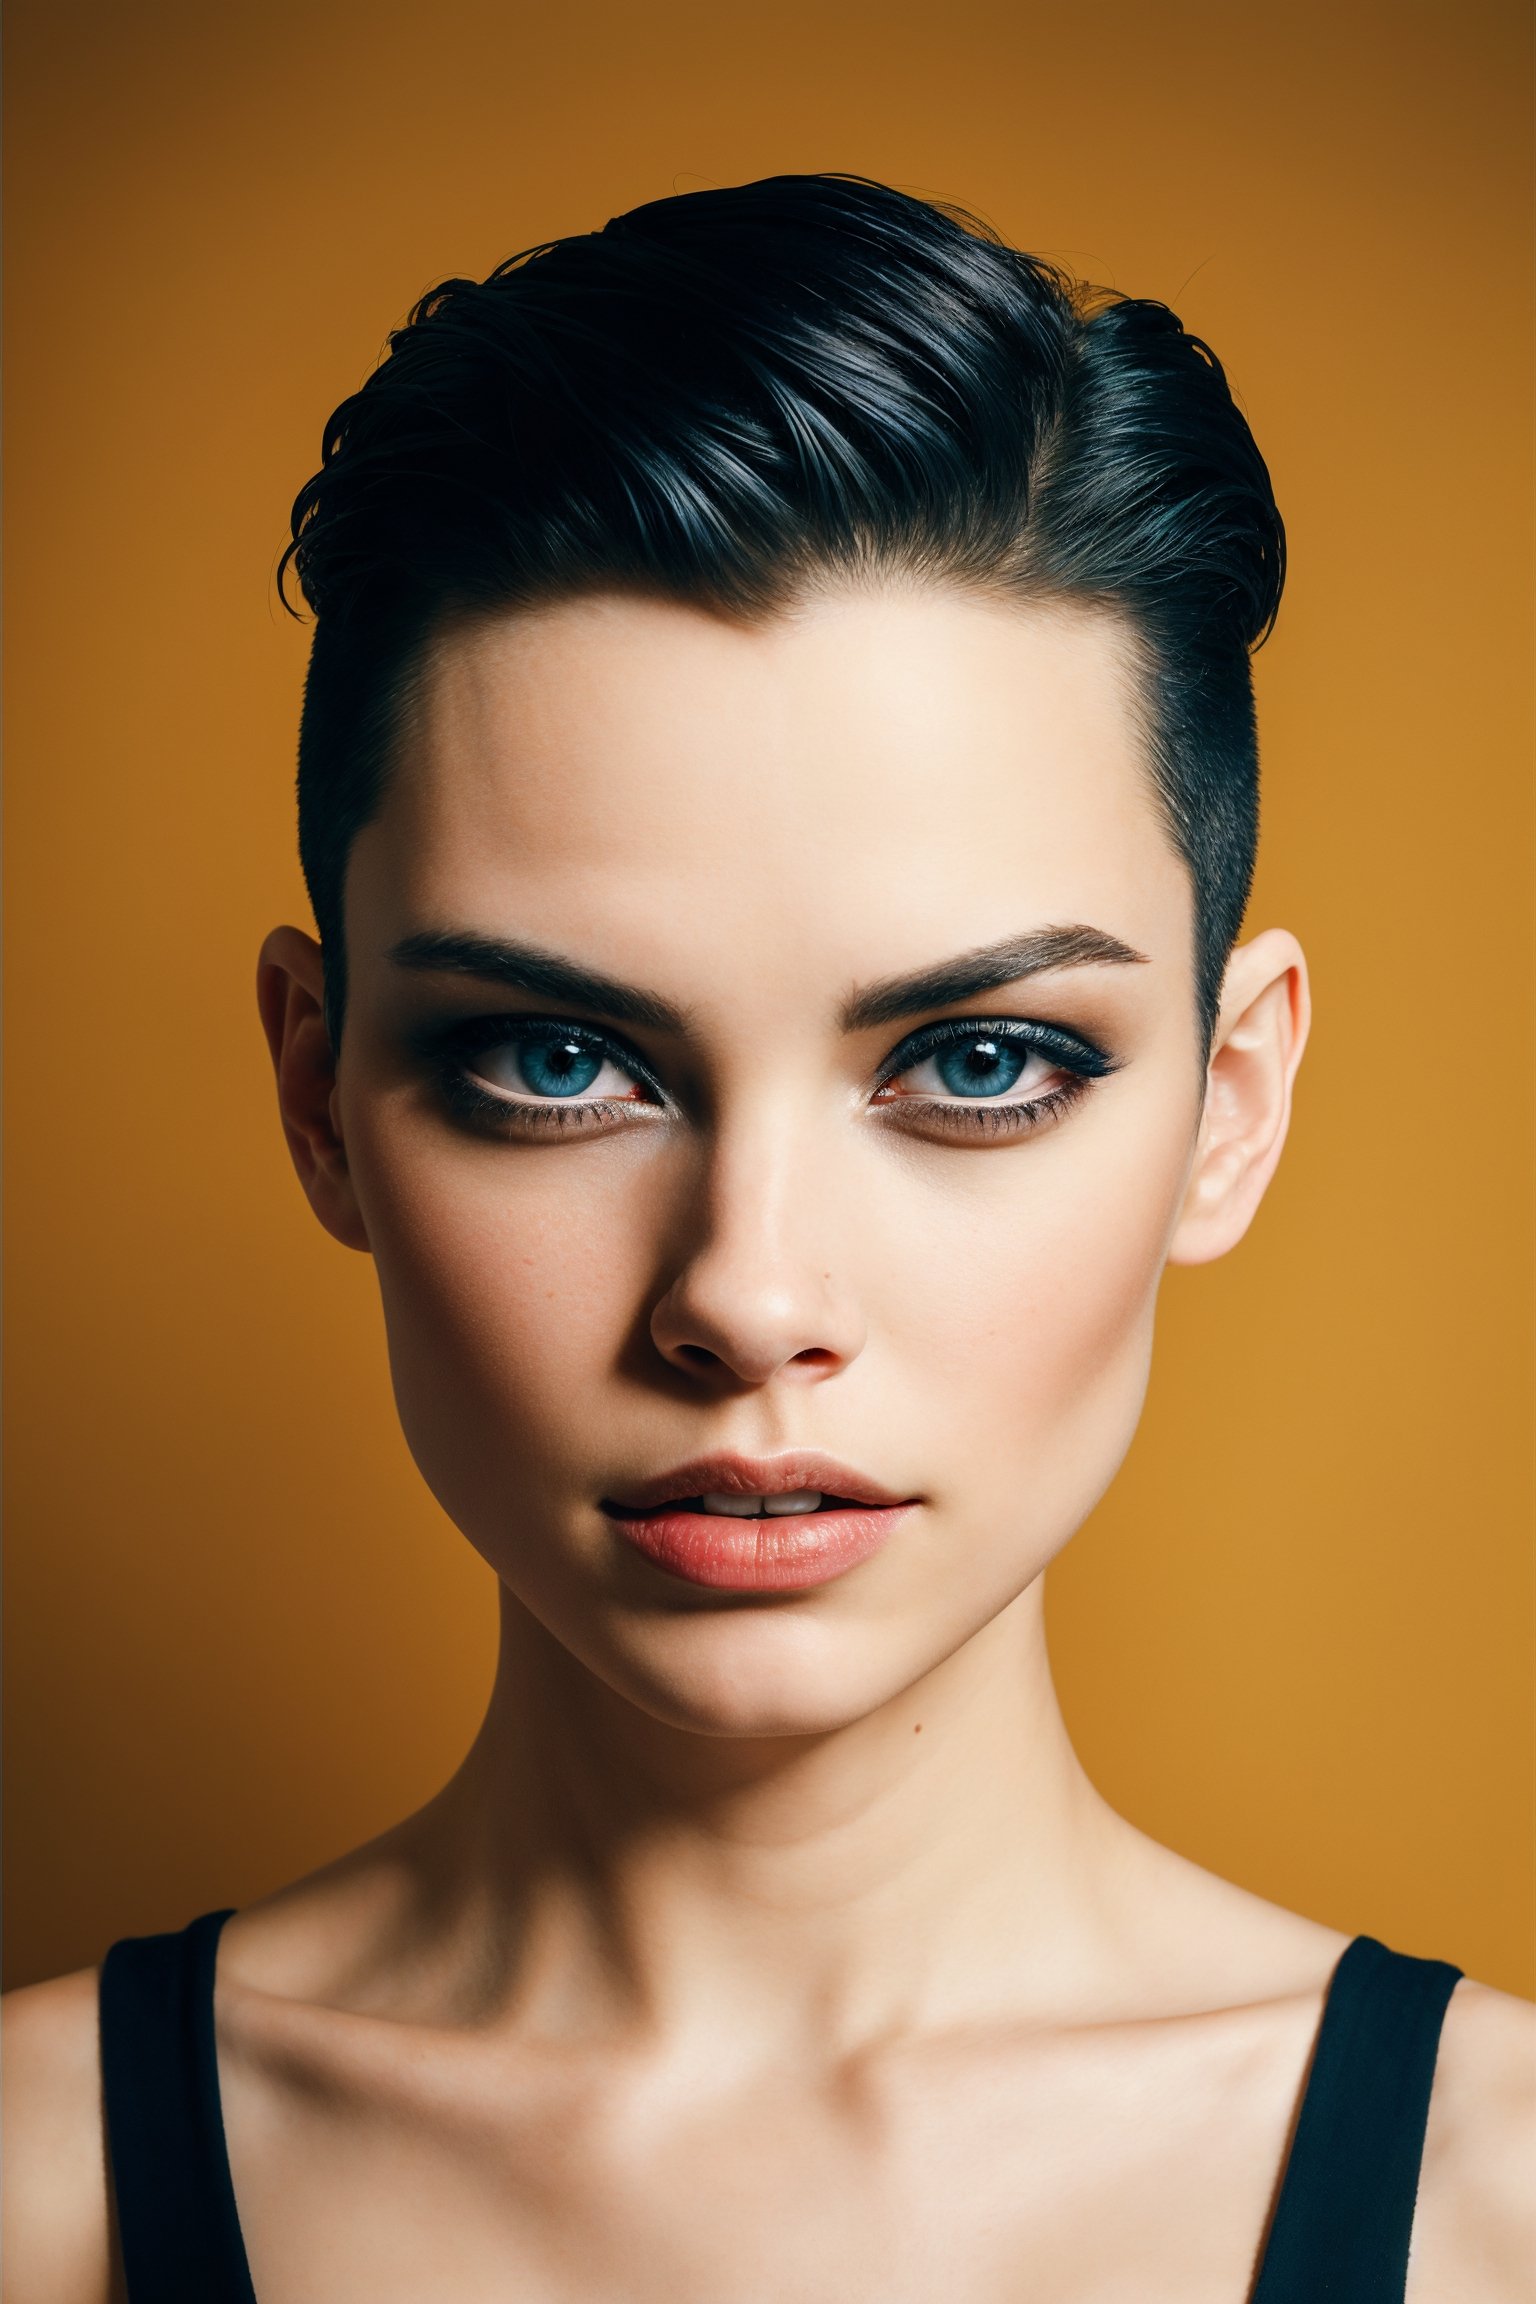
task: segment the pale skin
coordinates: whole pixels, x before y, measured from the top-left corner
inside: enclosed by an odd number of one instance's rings
[[[1208,1066],[1194,1011],[1191,885],[1151,792],[1125,635],[1109,616],[891,585],[826,594],[754,624],[616,596],[563,603],[443,635],[382,812],[358,837],[346,881],[349,993],[339,1064],[322,1025],[319,948],[290,927],[263,948],[259,988],[294,1165],[323,1225],[377,1260],[403,1424],[426,1480],[502,1582],[503,1657],[481,1736],[445,1792],[393,1833],[234,1918],[219,1953],[219,2059],[234,2180],[260,2304],[932,2304],[1240,2303],[1248,2288],[1328,1977],[1346,1939],[1201,1873],[1109,1811],[1079,1768],[1055,1704],[1041,1626],[1041,1575],[1116,1472],[1142,1402],[1160,1273],[1230,1251],[1251,1222],[1280,1155],[1309,1014],[1301,949],[1271,928],[1233,953]],[[884,1548],[817,1590],[743,1598],[679,1582],[626,1548],[599,1500],[706,1450],[773,1456],[823,1449],[916,1501]],[[1453,1995],[1436,2079],[1409,2304],[1531,2295],[1532,2011],[1471,1981]],[[7,2304],[99,2304],[118,2293],[102,2158],[91,1973],[12,1996]],[[975,1019],[1048,1025],[1113,1064],[1028,1123],[964,1132],[928,1070],[881,1071],[913,1030]],[[520,1108],[468,1121],[420,1049],[424,1031],[484,1016],[568,1019],[607,1037],[609,1064],[577,1120],[530,1123],[501,1058],[476,1077]],[[397,957],[405,939],[448,935],[533,950],[649,996],[665,1026]],[[847,1028],[856,995],[991,950],[986,993]],[[1123,952],[996,978],[1001,947],[1024,965],[1060,927],[1090,928]],[[1062,1093],[1063,1071],[1036,1048],[1011,1095],[1019,1106]]]

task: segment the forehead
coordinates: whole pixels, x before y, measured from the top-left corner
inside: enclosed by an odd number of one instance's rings
[[[617,965],[632,934],[645,937],[652,979],[659,949],[771,928],[786,952],[810,941],[828,963],[864,976],[1051,921],[1088,921],[1148,950],[1183,946],[1188,934],[1188,877],[1167,836],[1147,767],[1131,649],[1113,617],[1080,610],[999,604],[939,591],[888,590],[825,597],[750,623],[671,603],[602,596],[485,620],[441,638],[428,661],[385,805],[354,851],[358,891],[389,933],[422,925],[500,929],[592,954],[594,932]]]

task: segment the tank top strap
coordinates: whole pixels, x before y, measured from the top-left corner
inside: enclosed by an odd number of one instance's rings
[[[204,1914],[180,1932],[121,1940],[111,1947],[101,1968],[99,2001],[101,2059],[108,2152],[129,2304],[255,2304],[226,2152],[214,2035],[214,1978],[219,1937],[229,1911]]]
[[[1328,1992],[1252,2304],[1403,2304],[1411,2236],[1432,2082],[1445,2008],[1462,1972],[1450,1964],[1397,1954],[1368,1936],[1352,1940],[1337,1965]]]

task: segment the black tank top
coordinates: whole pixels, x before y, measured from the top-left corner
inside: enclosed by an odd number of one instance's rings
[[[1350,1943],[1333,1972],[1251,2304],[1403,2304],[1410,2238],[1430,2093],[1444,2010],[1461,1972],[1448,1964],[1405,1957],[1362,1935]],[[100,1974],[101,2055],[109,2154],[129,2304],[256,2304],[226,2155],[212,2015],[217,1944],[228,1912],[213,1912],[177,1933],[124,1940],[111,1947]]]

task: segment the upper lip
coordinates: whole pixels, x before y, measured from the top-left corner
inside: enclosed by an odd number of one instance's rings
[[[807,1490],[872,1507],[892,1507],[911,1500],[826,1454],[798,1451],[769,1458],[753,1458],[730,1452],[698,1457],[662,1474],[618,1488],[606,1499],[626,1510],[644,1512],[681,1500],[713,1494],[772,1496]]]

